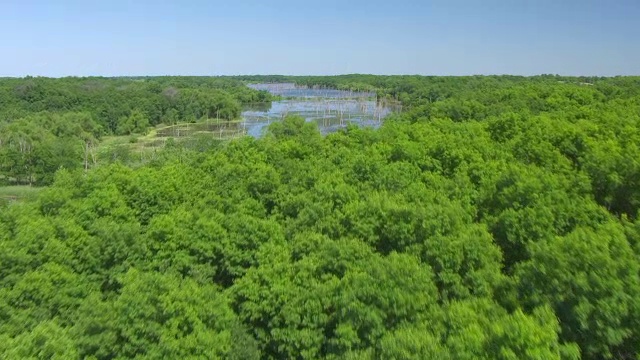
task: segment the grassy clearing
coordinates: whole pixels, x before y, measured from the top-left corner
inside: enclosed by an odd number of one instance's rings
[[[8,186],[0,186],[0,201],[4,200],[13,201],[21,201],[30,199],[36,196],[43,188],[41,187],[34,187],[26,185],[12,185]]]
[[[228,140],[239,137],[244,136],[244,132],[240,127],[241,120],[227,121],[212,119],[195,123],[180,123],[173,125],[159,125],[151,129],[146,135],[135,134],[131,135],[113,136],[104,137],[98,147],[98,151],[99,157],[113,153],[120,149],[125,149],[132,153],[139,153],[163,147],[167,140],[171,138],[181,141],[187,140],[198,135],[210,135],[214,138],[220,140]]]
[[[242,120],[224,121],[213,119],[192,123],[180,123],[173,125],[159,125],[151,129],[144,135],[138,134],[103,137],[95,150],[95,156],[96,164],[104,164],[119,161],[132,166],[144,164],[151,160],[155,159],[170,139],[177,143],[182,143],[188,146],[192,143],[199,144],[204,139],[209,139],[213,141],[225,141],[243,136],[247,133],[242,126]]]

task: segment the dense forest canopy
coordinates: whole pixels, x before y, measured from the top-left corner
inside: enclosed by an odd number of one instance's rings
[[[0,359],[116,359],[135,358],[316,359],[640,359],[640,77],[597,78],[488,76],[450,77],[348,75],[333,77],[291,77],[287,76],[21,79],[0,79],[0,181],[48,185],[29,201],[0,201]],[[105,136],[143,132],[150,126],[218,117],[237,119],[242,104],[272,101],[271,95],[246,88],[245,82],[283,82],[372,92],[402,102],[403,112],[390,116],[378,130],[351,126],[323,137],[314,125],[294,116],[272,124],[265,137],[220,141],[170,142],[149,161],[86,162]]]

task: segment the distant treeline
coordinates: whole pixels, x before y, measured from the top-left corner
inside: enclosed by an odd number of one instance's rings
[[[10,122],[37,112],[84,112],[90,114],[103,133],[115,134],[131,132],[132,128],[125,119],[135,112],[141,112],[149,125],[187,120],[195,120],[205,117],[219,117],[225,119],[233,119],[238,117],[243,103],[269,102],[272,97],[266,92],[250,89],[239,79],[203,77],[160,77],[138,78],[64,78],[58,79],[31,77],[15,79],[11,78],[0,79],[0,122]]]
[[[555,75],[544,75],[529,77],[507,75],[479,76],[420,76],[416,75],[390,76],[352,74],[335,76],[298,76],[266,75],[238,76],[233,78],[246,81],[260,83],[295,83],[299,85],[316,86],[335,89],[359,91],[376,91],[380,97],[389,97],[401,101],[406,106],[416,106],[452,98],[459,100],[465,99],[486,102],[496,101],[495,92],[499,90],[503,92],[512,92],[514,86],[528,88],[530,94],[536,97],[544,96],[544,92],[562,84],[586,86],[595,86],[599,92],[610,98],[637,96],[640,91],[640,77],[571,77]]]
[[[232,120],[240,116],[242,104],[268,102],[273,98],[268,92],[250,89],[239,79],[200,77],[107,78],[65,78],[57,79],[28,77],[19,79],[7,78],[0,80],[0,183],[45,184],[50,182],[55,171],[61,167],[72,169],[88,164],[96,146],[103,135],[125,135],[145,133],[150,126],[213,118]]]

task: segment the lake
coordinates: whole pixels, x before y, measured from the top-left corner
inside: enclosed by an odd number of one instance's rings
[[[261,104],[249,105],[243,108],[241,125],[249,136],[260,137],[268,125],[275,121],[280,121],[288,115],[295,115],[303,117],[307,122],[316,122],[320,130],[324,134],[336,131],[350,124],[377,128],[386,116],[397,110],[394,106],[377,102],[375,93],[367,92],[359,92],[331,89],[313,88],[284,83],[276,84],[250,84],[249,87],[259,90],[265,90],[275,95],[281,96],[284,100],[274,101],[270,104]]]

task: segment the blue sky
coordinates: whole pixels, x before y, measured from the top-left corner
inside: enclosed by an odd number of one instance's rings
[[[640,75],[640,0],[368,0],[332,0],[216,1],[194,0],[173,1],[129,0],[0,0],[0,76],[173,75],[300,74],[340,74],[349,73],[441,75],[504,74],[532,75],[546,73],[569,75]]]

